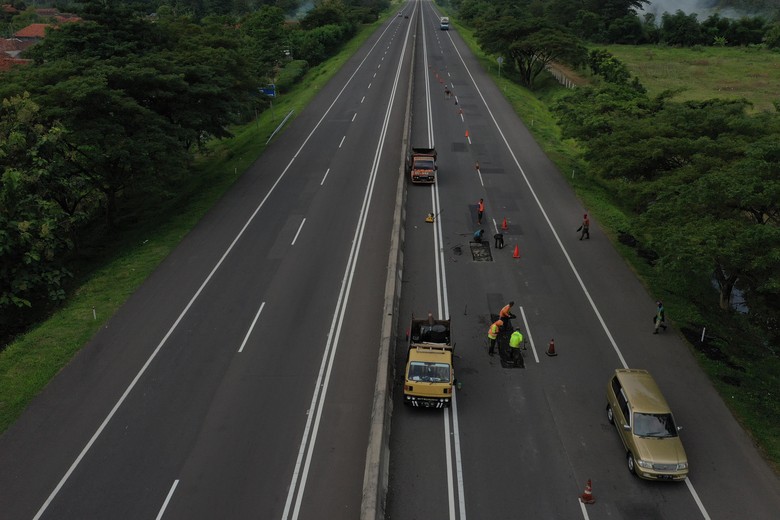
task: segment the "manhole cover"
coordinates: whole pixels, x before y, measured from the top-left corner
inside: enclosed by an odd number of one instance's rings
[[[475,261],[493,261],[489,242],[470,242],[470,247],[474,262]]]

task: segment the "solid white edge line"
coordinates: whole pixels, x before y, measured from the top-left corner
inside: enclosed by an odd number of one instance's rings
[[[707,520],[711,520],[709,515],[707,511],[694,488],[693,484],[690,480],[690,478],[686,478],[685,481],[686,485],[688,488],[704,519]]]
[[[440,271],[441,267],[438,258],[438,229],[434,221],[433,232],[433,242],[434,248],[435,270],[436,288],[437,302],[437,316],[441,319],[446,319],[443,313],[441,282],[441,278]],[[433,214],[437,215],[438,211],[436,203],[435,190],[435,184],[431,186],[431,205]],[[435,221],[439,219],[441,215],[434,217]]]
[[[323,407],[342,324],[364,231],[385,139],[390,116],[397,89],[407,43],[404,43],[386,111],[378,146],[376,150],[368,184],[364,197],[359,220],[349,257],[352,261],[347,264],[341,290],[328,337],[328,341],[332,347],[327,345],[323,358],[307,420],[284,510],[282,520],[286,520],[293,497],[297,495],[292,518],[296,520],[299,513],[309,469],[312,458]],[[300,470],[304,452],[306,457],[302,471]],[[407,28],[406,39],[408,43],[410,28]],[[323,381],[322,375],[327,363],[327,370]],[[335,336],[332,331],[338,320]],[[358,68],[367,60],[370,51]],[[316,415],[314,423],[312,428],[312,418]],[[339,318],[339,308],[341,308],[341,315]]]
[[[540,361],[539,357],[537,353],[531,332],[530,327],[525,315],[524,310],[522,306],[520,306],[520,310],[525,327],[528,338],[529,343],[531,344],[531,348],[533,352],[534,356],[536,362],[539,363]]]
[[[156,520],[161,520],[170,501],[174,493],[177,486],[178,486],[179,481],[177,478],[173,483],[160,510],[157,515]]]
[[[460,444],[458,416],[456,401],[456,387],[454,386],[452,391],[451,404],[452,409],[451,412],[453,424],[456,470],[459,504],[460,520],[466,520],[465,499],[464,482]]]
[[[262,302],[242,342],[238,350],[238,354],[242,352],[251,334],[262,311],[265,305],[265,302]]]
[[[444,307],[443,310],[443,316],[448,320],[450,316],[448,301],[447,280],[446,276],[443,239],[442,222],[442,218],[437,218],[433,224],[438,228],[438,242],[437,246],[438,250],[438,254],[437,261],[441,263],[441,267],[440,271],[441,275],[442,298]],[[435,185],[435,193],[436,205],[439,211],[439,215],[441,216],[441,205],[439,196],[438,181]]]
[[[445,452],[447,475],[448,510],[450,520],[456,520],[456,515],[454,494],[453,471],[449,419],[449,413],[444,409],[442,416],[444,420]]]
[[[589,518],[585,504],[578,498],[577,500],[578,500],[583,517],[585,520],[589,520]]]
[[[449,319],[449,313],[448,298],[441,218],[441,209],[437,179],[433,185],[431,193],[432,199],[433,214],[438,216],[434,222],[434,250],[438,308],[439,316],[445,319]],[[458,486],[458,501],[461,520],[465,520],[465,497],[459,435],[459,431],[457,427],[457,407],[445,413],[445,441],[447,449],[447,476],[450,519],[455,519],[455,501],[452,491],[452,485],[453,471],[451,461],[449,425],[449,417],[452,413],[453,423],[456,468],[455,472]],[[434,137],[432,107],[430,84],[432,80],[429,74],[427,44],[425,38],[425,21],[422,22],[426,96],[426,105],[428,120],[428,129],[429,147],[434,148]],[[455,397],[454,390],[451,399],[454,407]],[[425,18],[421,8],[421,19]]]
[[[303,218],[295,235],[291,243],[291,246],[294,246],[301,231],[305,223],[306,219],[307,218]]]

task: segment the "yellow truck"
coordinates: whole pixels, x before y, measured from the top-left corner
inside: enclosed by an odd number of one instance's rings
[[[450,406],[455,378],[453,363],[453,354],[454,346],[451,342],[450,331],[450,320],[436,320],[429,314],[427,319],[419,320],[412,318],[408,334],[408,345],[404,384],[404,404],[414,407],[441,408]]]

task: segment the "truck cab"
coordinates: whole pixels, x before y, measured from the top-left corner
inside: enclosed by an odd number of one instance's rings
[[[450,406],[455,377],[453,365],[453,346],[450,340],[450,320],[435,320],[430,316],[425,320],[413,320],[410,327],[404,383],[404,403],[412,407],[442,408]]]

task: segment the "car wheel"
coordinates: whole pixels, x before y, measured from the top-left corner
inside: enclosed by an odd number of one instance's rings
[[[627,466],[630,472],[635,475],[636,474],[635,465],[635,461],[633,456],[631,452],[627,452]]]
[[[614,417],[613,412],[611,408],[608,403],[606,408],[607,414],[607,418],[610,424],[614,424]]]

